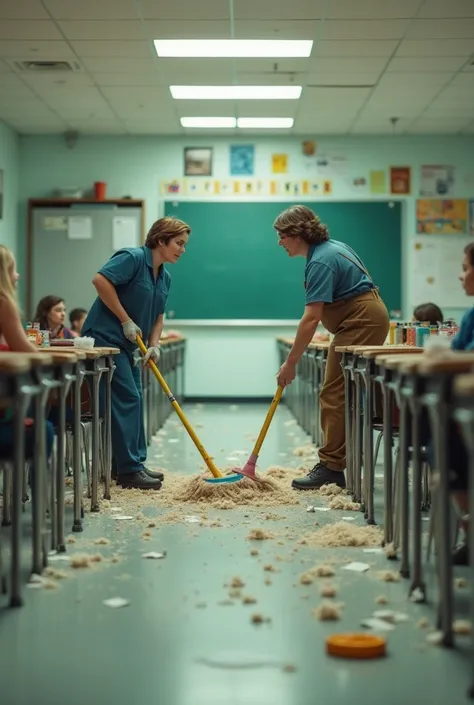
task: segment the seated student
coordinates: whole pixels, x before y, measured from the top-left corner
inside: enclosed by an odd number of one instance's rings
[[[467,531],[469,506],[468,497],[468,458],[465,446],[459,427],[454,423],[449,426],[448,446],[450,455],[450,462],[449,467],[452,477],[450,485],[456,502],[463,515],[461,521],[465,534],[465,539],[455,551],[453,555],[453,564],[458,565],[467,565],[469,561],[469,549],[467,541]],[[474,351],[474,307],[471,307],[463,316],[458,333],[452,340],[451,347],[455,350]],[[474,296],[474,243],[469,243],[465,248],[461,274],[459,278],[467,296]]]
[[[51,340],[58,339],[72,339],[78,335],[64,325],[66,314],[66,309],[64,299],[53,295],[48,295],[40,300],[37,306],[34,320],[40,324],[41,330],[49,330]]]
[[[10,250],[3,245],[0,245],[0,349],[23,353],[31,353],[38,354],[38,349],[28,339],[22,325],[16,294],[16,286],[19,276],[17,272],[15,259]],[[11,456],[13,452],[13,434],[12,415],[9,409],[1,413],[0,420],[0,456],[5,457]],[[25,451],[26,457],[33,457],[35,438],[35,427],[31,420],[27,420],[25,432]],[[47,455],[49,459],[53,451],[54,436],[54,429],[51,423],[46,422],[46,437]]]
[[[71,331],[79,336],[81,335],[82,327],[85,320],[87,316],[87,310],[82,308],[74,308],[70,313],[69,317],[71,325]]]
[[[414,310],[413,315],[413,321],[422,323],[429,322],[430,326],[435,326],[443,322],[443,315],[441,310],[436,304],[432,303],[426,303],[417,306]]]

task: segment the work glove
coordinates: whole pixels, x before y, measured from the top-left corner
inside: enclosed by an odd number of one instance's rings
[[[148,363],[150,359],[151,360],[157,364],[160,358],[160,347],[159,345],[157,346],[150,346],[147,351],[143,358],[143,363],[144,365]]]
[[[126,338],[132,343],[136,343],[137,334],[138,335],[142,336],[141,329],[130,319],[122,324],[123,333]]]

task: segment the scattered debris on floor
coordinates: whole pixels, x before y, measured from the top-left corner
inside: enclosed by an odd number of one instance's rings
[[[68,536],[66,539],[66,543],[68,544],[72,544],[76,543],[76,538],[73,536]]]
[[[308,546],[329,547],[354,547],[373,546],[380,545],[383,535],[381,529],[376,526],[358,526],[342,522],[338,522],[333,524],[328,524],[315,532],[304,537]]]
[[[333,496],[328,505],[329,509],[335,510],[356,511],[360,511],[360,504],[352,501],[349,497],[338,494],[340,495]]]
[[[246,605],[255,604],[257,603],[257,599],[254,597],[250,595],[248,595],[243,597],[242,598],[242,604]]]
[[[110,540],[109,539],[104,537],[101,537],[96,539],[92,542],[96,545],[108,545],[110,544]]]
[[[423,617],[418,620],[417,625],[416,625],[418,629],[425,629],[429,628],[430,624],[430,623],[427,617]]]
[[[232,579],[230,586],[233,588],[241,588],[245,587],[245,582],[239,577],[237,576]]]
[[[250,555],[253,556],[258,556],[259,554],[259,553],[258,549],[254,549],[256,548],[252,549],[251,548]]]
[[[332,484],[327,484],[322,486],[317,492],[318,495],[328,497],[336,496],[341,494],[345,491],[335,483],[330,483]]]
[[[321,564],[312,568],[300,575],[299,582],[303,585],[308,585],[313,583],[315,579],[329,577],[333,577],[335,574],[335,570],[333,566],[325,564]]]
[[[73,554],[70,559],[70,564],[71,568],[76,569],[90,568],[92,561],[92,556],[87,554]]]
[[[253,528],[250,532],[246,538],[249,540],[269,540],[275,538],[274,534],[263,529],[257,528]]]
[[[457,579],[456,577],[454,583],[456,588],[460,589],[464,589],[468,587],[468,582],[466,578],[462,577],[458,577]]]
[[[110,598],[103,600],[103,604],[108,607],[113,608],[122,608],[130,605],[130,601],[124,598],[118,597],[113,597],[115,598]]]
[[[266,572],[276,572],[276,571],[275,567],[271,564],[266,564],[263,566],[263,570]]]
[[[368,618],[361,621],[361,626],[366,627],[364,628],[372,629],[376,631],[391,631],[395,628],[394,625],[382,619],[371,617],[373,618]]]
[[[389,604],[389,599],[384,595],[380,595],[375,598],[375,600],[376,604],[383,605]]]
[[[147,553],[142,554],[142,558],[147,559],[161,559],[165,558],[166,554],[166,553],[151,552],[147,552]]]
[[[55,580],[61,580],[69,578],[69,573],[67,571],[61,570],[51,567],[46,567],[43,572],[43,576]]]
[[[328,598],[333,598],[337,595],[338,589],[336,585],[332,584],[326,584],[321,587],[320,592],[321,597]]]
[[[271,622],[270,618],[266,617],[259,613],[255,613],[253,614],[252,614],[250,619],[252,624],[259,625],[265,623]]]
[[[397,553],[394,547],[393,543],[389,543],[384,547],[384,551],[387,558],[391,560],[395,560],[397,557]]]
[[[360,562],[352,562],[342,567],[345,570],[362,573],[368,571],[370,568],[369,564]]]
[[[330,602],[324,602],[317,607],[313,609],[312,614],[320,621],[337,621],[341,618],[342,610],[343,605]]]
[[[400,581],[400,576],[399,572],[393,571],[386,570],[377,572],[377,577],[383,582],[391,583]]]
[[[426,640],[429,644],[436,645],[441,645],[443,637],[443,633],[440,631],[435,631],[430,633],[426,636]]]
[[[460,635],[469,635],[471,632],[471,621],[463,619],[458,619],[453,622],[453,633]]]

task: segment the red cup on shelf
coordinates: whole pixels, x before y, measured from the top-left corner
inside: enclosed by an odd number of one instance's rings
[[[100,181],[94,183],[94,192],[95,200],[100,201],[102,201],[106,199],[106,190],[107,186],[106,182],[102,182]]]

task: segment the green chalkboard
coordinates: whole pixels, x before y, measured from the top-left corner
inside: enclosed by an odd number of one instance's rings
[[[166,201],[165,214],[185,220],[193,230],[186,252],[177,265],[169,267],[172,283],[168,306],[168,316],[178,319],[298,319],[304,310],[304,258],[289,259],[285,251],[278,244],[278,237],[272,226],[277,215],[292,204],[279,202],[218,202]],[[400,202],[364,201],[348,202],[321,202],[304,204],[314,209],[328,227],[332,238],[346,242],[359,254],[376,284],[389,310],[401,309],[401,206]]]

